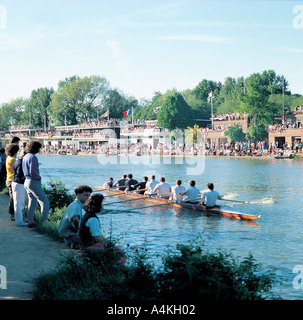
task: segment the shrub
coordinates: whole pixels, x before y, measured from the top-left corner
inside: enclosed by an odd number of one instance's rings
[[[160,300],[185,298],[192,300],[263,300],[270,292],[275,279],[274,274],[264,275],[256,275],[262,265],[256,264],[251,254],[240,262],[229,253],[219,251],[215,253],[205,252],[199,247],[178,245],[176,249],[180,252],[166,254],[163,258],[164,265],[161,272],[157,271],[154,266],[147,262],[147,251],[139,249],[126,267],[116,262],[120,259],[115,251],[105,251],[87,250],[82,254],[65,257],[59,264],[56,271],[42,275],[35,282],[35,299],[74,299],[129,300]]]
[[[64,185],[62,181],[63,180],[58,181],[53,179],[51,179],[47,184],[48,187],[44,186],[42,186],[49,200],[50,204],[50,211],[54,211],[56,207],[57,208],[62,209],[60,208],[67,207],[74,199],[74,197]]]

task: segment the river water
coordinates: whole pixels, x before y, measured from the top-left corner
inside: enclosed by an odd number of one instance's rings
[[[173,186],[176,179],[181,179],[183,185],[187,187],[190,180],[196,180],[197,187],[204,191],[208,182],[213,182],[217,191],[235,199],[253,202],[248,204],[242,204],[224,201],[219,202],[227,209],[257,215],[261,214],[261,218],[255,222],[246,222],[214,216],[207,216],[193,211],[164,206],[146,209],[139,212],[122,212],[132,204],[106,205],[106,209],[116,209],[120,212],[100,216],[101,225],[106,234],[120,239],[120,246],[145,246],[151,254],[163,253],[169,245],[173,249],[177,243],[185,244],[195,240],[202,244],[209,250],[220,248],[228,250],[232,249],[235,256],[245,257],[250,251],[259,264],[260,262],[264,269],[273,268],[283,283],[276,286],[274,291],[284,299],[303,299],[303,287],[297,290],[293,286],[293,279],[300,274],[293,272],[294,267],[303,265],[303,162],[292,160],[275,160],[212,158],[200,159],[133,157],[114,157],[38,155],[43,185],[51,178],[63,181],[67,187],[73,188],[80,184],[87,184],[93,188],[104,183],[111,176],[115,179],[119,179],[123,173],[132,173],[136,179],[142,181],[142,177],[155,174],[158,179],[162,175]],[[118,201],[118,197],[108,197],[104,203]],[[150,205],[153,203],[136,202],[136,206]]]

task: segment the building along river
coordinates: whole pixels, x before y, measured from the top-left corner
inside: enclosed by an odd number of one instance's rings
[[[101,215],[100,219],[102,227],[106,234],[120,239],[120,246],[145,246],[151,254],[162,253],[169,247],[174,248],[177,243],[187,244],[195,239],[209,250],[220,248],[233,251],[233,255],[243,257],[251,252],[258,263],[262,264],[265,269],[272,268],[278,276],[281,276],[282,284],[278,284],[274,291],[284,299],[303,299],[303,287],[296,290],[293,286],[293,279],[300,274],[292,272],[294,268],[303,264],[303,162],[292,160],[275,160],[220,158],[192,159],[174,158],[124,157],[72,156],[38,155],[43,185],[51,178],[61,180],[69,189],[81,184],[86,184],[92,187],[101,186],[110,176],[117,180],[125,173],[131,173],[140,182],[143,176],[155,175],[158,180],[162,175],[173,186],[177,179],[182,179],[182,185],[187,187],[190,180],[196,180],[197,186],[200,190],[205,190],[208,182],[213,182],[218,192],[236,200],[250,201],[248,204],[220,201],[224,208],[256,215],[263,215],[255,222],[248,222],[224,218],[217,216],[207,216],[199,212],[166,206],[145,209],[138,212],[122,212],[135,204],[125,203],[105,206],[106,208],[121,210],[120,213]],[[108,197],[103,203],[118,201],[117,197]],[[136,204],[143,206],[143,201]]]

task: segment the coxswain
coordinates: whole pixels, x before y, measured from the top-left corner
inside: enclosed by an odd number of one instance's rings
[[[114,178],[110,177],[107,182],[106,181],[103,185],[103,188],[112,189],[114,187],[113,184],[113,179]]]

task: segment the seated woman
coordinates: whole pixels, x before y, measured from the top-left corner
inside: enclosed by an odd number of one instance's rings
[[[106,250],[112,249],[119,252],[122,257],[119,261],[121,264],[125,265],[126,259],[123,250],[113,245],[103,237],[101,229],[100,222],[96,214],[100,212],[102,208],[102,203],[104,198],[102,194],[92,194],[87,200],[83,207],[84,211],[86,212],[82,218],[80,226],[79,233],[80,240],[82,247],[89,249]]]

